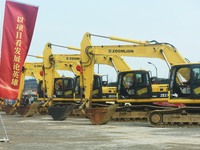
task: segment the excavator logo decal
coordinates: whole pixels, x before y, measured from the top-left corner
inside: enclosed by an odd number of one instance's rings
[[[78,57],[66,57],[66,60],[80,60],[80,58]]]
[[[34,65],[34,67],[42,67],[42,65]]]
[[[116,49],[110,49],[109,48],[108,53],[134,53],[134,50],[130,50]]]

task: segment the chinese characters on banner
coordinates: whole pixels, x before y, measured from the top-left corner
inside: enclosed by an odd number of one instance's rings
[[[0,74],[0,97],[3,98],[13,99],[17,99],[20,82],[20,77],[23,65],[27,55],[30,45],[33,33],[37,15],[38,9],[38,7],[28,5],[16,2],[9,1],[7,0],[6,2],[5,9],[3,26],[2,41],[1,53]]]

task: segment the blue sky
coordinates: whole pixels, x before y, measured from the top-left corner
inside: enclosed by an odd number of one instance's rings
[[[42,52],[46,43],[50,42],[61,45],[80,47],[80,43],[85,32],[108,36],[115,36],[132,39],[143,40],[156,40],[160,42],[167,42],[173,44],[183,56],[187,58],[192,62],[200,61],[199,55],[198,54],[200,50],[200,19],[200,0],[128,0],[58,0],[54,1],[44,0],[16,0],[16,1],[39,6],[38,16],[32,41],[29,52],[29,54],[36,55],[42,55]],[[158,77],[168,77],[168,69],[166,64],[162,61],[155,59],[124,58],[127,63],[129,64],[132,69],[140,69],[151,70],[153,75],[155,75],[155,68],[151,65],[147,63],[150,61],[156,65],[158,69]],[[96,38],[92,41],[94,45],[117,44],[122,43]],[[114,69],[100,65],[100,69],[105,68],[99,71],[102,74],[106,74],[111,71],[110,79],[114,73]],[[54,48],[53,53],[73,53],[73,52],[63,49]],[[0,0],[0,19],[3,20],[3,9],[5,0]],[[27,57],[26,61],[32,62],[33,61],[40,61],[38,59]]]

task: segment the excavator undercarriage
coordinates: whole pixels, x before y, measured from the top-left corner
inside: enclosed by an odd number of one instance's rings
[[[161,110],[169,108],[167,107],[158,106],[152,105],[130,105],[132,106],[128,106],[118,107],[112,116],[112,121],[143,121],[141,122],[145,121],[146,123],[148,115],[151,111],[156,110]]]
[[[170,126],[183,127],[185,126],[190,127],[199,127],[200,125],[200,107],[190,107],[186,106],[188,107],[176,108],[172,108],[164,110],[155,110],[149,113],[148,119],[149,123],[153,126],[160,127],[166,127]]]
[[[174,105],[173,107],[169,106],[165,106],[151,105],[144,104],[140,105],[132,105],[120,106],[120,104],[117,104],[117,107],[113,113],[111,117],[111,121],[132,121],[147,122],[148,120],[149,113],[150,113],[155,110],[168,110],[170,108],[174,108],[178,107]],[[70,115],[70,117],[84,117],[84,115],[78,107],[75,107],[72,111]],[[97,105],[99,104],[92,103],[94,109],[96,107],[95,105],[99,106]],[[103,106],[109,107],[110,105],[111,104],[106,105],[105,103],[102,107],[103,109]]]

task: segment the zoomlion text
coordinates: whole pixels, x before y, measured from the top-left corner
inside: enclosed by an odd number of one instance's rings
[[[134,50],[130,50],[116,49],[110,49],[109,48],[108,53],[134,53]]]

